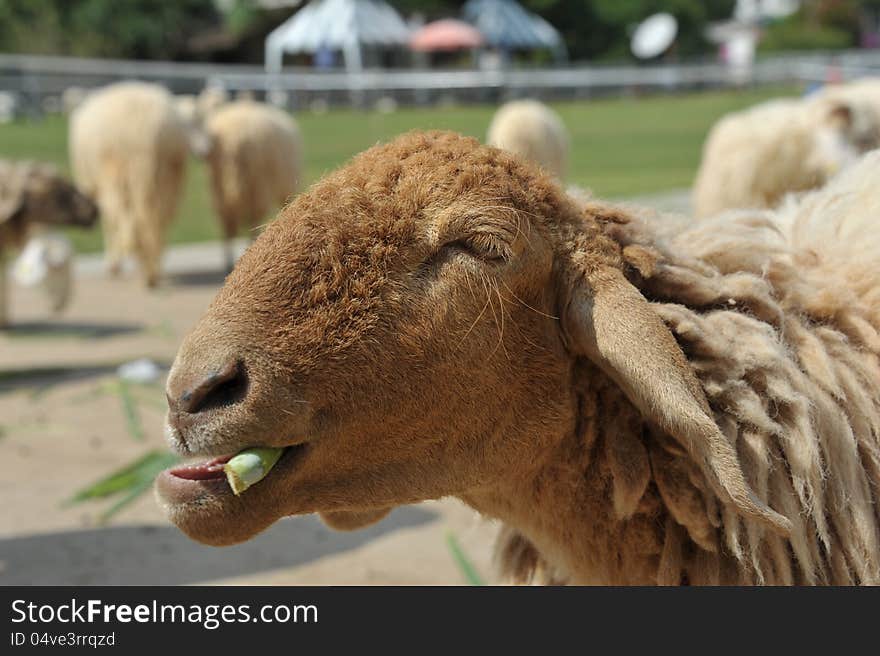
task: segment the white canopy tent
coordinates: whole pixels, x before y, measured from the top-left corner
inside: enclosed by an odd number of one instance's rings
[[[315,53],[322,50],[342,51],[347,71],[354,72],[363,68],[362,46],[383,48],[407,45],[411,32],[399,14],[388,4],[382,0],[313,0],[268,35],[265,44],[265,68],[268,73],[280,73],[285,53]]]

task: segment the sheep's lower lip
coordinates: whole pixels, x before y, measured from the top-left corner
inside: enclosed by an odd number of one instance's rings
[[[163,500],[174,505],[184,504],[210,497],[230,497],[234,496],[227,482],[223,466],[235,454],[230,454],[213,458],[203,462],[181,465],[162,471],[156,479],[157,491]],[[259,484],[266,484],[281,471],[290,469],[299,461],[303,453],[307,448],[306,444],[303,443],[287,447],[278,462]],[[248,496],[246,491],[243,496]]]
[[[191,464],[186,464],[171,468],[167,471],[169,475],[181,479],[193,481],[199,481],[221,479],[225,479],[224,466],[232,457],[232,453],[228,455],[222,456],[203,462]]]

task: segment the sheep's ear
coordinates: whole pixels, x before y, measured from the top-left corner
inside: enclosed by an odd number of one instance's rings
[[[561,320],[563,339],[571,353],[592,360],[616,383],[647,419],[681,443],[699,466],[722,499],[726,498],[743,514],[760,520],[782,534],[788,534],[791,526],[789,521],[763,504],[748,487],[733,447],[721,432],[713,418],[701,386],[672,334],[641,293],[615,268],[608,266],[577,272],[561,304]]]

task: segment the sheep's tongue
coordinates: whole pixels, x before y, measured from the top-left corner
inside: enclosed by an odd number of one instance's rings
[[[229,455],[212,459],[206,462],[183,465],[169,470],[169,473],[175,477],[190,480],[203,480],[220,479],[225,478],[223,467],[233,456]]]

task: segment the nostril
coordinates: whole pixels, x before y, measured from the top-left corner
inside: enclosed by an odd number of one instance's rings
[[[245,397],[247,389],[247,378],[244,368],[240,362],[232,362],[208,376],[191,389],[186,390],[180,395],[178,406],[182,411],[193,414],[216,408],[232,405],[240,401]]]

